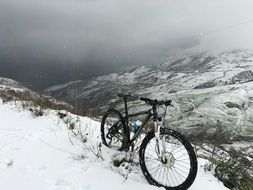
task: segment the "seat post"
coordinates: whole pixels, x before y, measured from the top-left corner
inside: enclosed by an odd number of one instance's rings
[[[158,113],[157,114],[157,109],[156,105],[154,105],[152,106],[153,114],[153,121],[156,122],[157,121],[157,117]]]
[[[127,102],[127,98],[126,97],[122,98],[124,99],[125,111],[126,117],[128,117],[128,113]]]

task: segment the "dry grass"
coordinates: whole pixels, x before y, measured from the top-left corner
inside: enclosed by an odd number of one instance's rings
[[[50,109],[57,110],[65,110],[76,115],[83,116],[87,116],[93,118],[98,118],[99,116],[99,109],[87,109],[78,102],[72,105],[69,104],[61,101],[58,101],[50,97],[46,97],[41,95],[38,93],[31,91],[32,90],[17,91],[10,89],[8,89],[4,91],[0,91],[0,97],[3,101],[4,102],[17,101],[21,102],[22,106],[25,108],[38,107],[42,110]]]

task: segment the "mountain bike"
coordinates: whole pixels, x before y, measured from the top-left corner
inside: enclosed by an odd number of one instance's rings
[[[102,119],[101,126],[101,136],[103,144],[108,147],[113,148],[119,151],[129,151],[134,142],[148,127],[147,123],[152,118],[153,125],[151,131],[147,133],[140,146],[139,151],[139,160],[141,169],[145,177],[149,183],[160,187],[164,187],[168,190],[184,190],[189,188],[195,180],[197,172],[197,159],[193,148],[189,141],[180,133],[167,127],[163,126],[163,119],[165,116],[166,112],[165,110],[164,117],[159,116],[158,108],[163,107],[166,111],[167,105],[168,106],[173,106],[171,100],[161,100],[145,98],[141,97],[140,100],[145,102],[148,105],[152,107],[147,110],[129,114],[128,111],[127,101],[132,95],[118,94],[118,96],[124,100],[125,113],[124,116],[117,110],[112,108],[107,110]],[[144,115],[145,118],[139,127],[134,131],[134,135],[130,137],[131,129],[129,119],[135,117]]]

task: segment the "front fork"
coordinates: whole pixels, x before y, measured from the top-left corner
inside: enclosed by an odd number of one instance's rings
[[[154,124],[155,132],[155,136],[157,148],[157,153],[160,159],[161,157],[162,161],[165,161],[165,158],[163,153],[166,151],[165,140],[165,136],[162,137],[162,139],[160,139],[160,134],[161,126],[162,122],[159,122],[155,121]]]

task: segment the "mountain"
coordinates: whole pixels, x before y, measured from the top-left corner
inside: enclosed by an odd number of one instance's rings
[[[82,81],[76,81],[66,84],[49,88],[44,91],[46,94],[71,103],[77,102],[86,108],[98,109],[105,111],[106,107],[112,105],[122,109],[122,101],[117,96],[117,92],[128,93],[138,96],[161,99],[172,99],[174,104],[177,109],[170,109],[167,115],[167,119],[171,127],[175,127],[187,134],[197,134],[202,137],[214,134],[225,135],[227,139],[248,139],[253,140],[253,64],[253,51],[248,50],[242,51],[234,51],[217,54],[201,54],[184,58],[171,63],[166,63],[158,65],[138,67],[124,72],[97,77],[90,80]],[[143,108],[143,104],[135,98],[138,101],[129,102],[130,109],[138,110]],[[221,136],[220,138],[225,139]]]
[[[88,108],[92,108],[104,105],[114,101],[118,92],[130,93],[136,95],[146,96],[158,98],[162,95],[166,96],[166,95],[180,91],[195,89],[201,89],[229,85],[239,83],[249,82],[253,80],[253,51],[235,51],[214,55],[202,54],[181,59],[174,62],[151,66],[146,66],[138,67],[128,71],[97,77],[90,80],[82,81],[76,81],[61,85],[56,86],[49,88],[44,91],[47,94],[69,102],[76,100],[79,100],[82,104]]]

